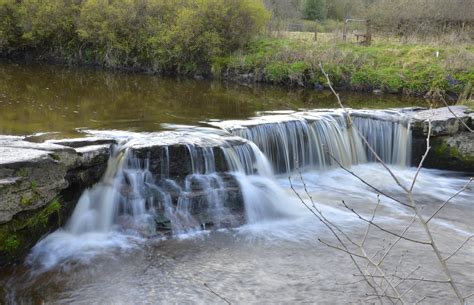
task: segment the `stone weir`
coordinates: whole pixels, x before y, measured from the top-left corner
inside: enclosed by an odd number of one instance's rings
[[[0,137],[0,265],[21,260],[26,252],[43,236],[64,224],[71,215],[85,189],[96,185],[100,187],[115,184],[111,189],[114,218],[111,223],[131,221],[122,215],[131,215],[131,219],[152,211],[156,216],[153,220],[154,230],[172,230],[179,233],[191,228],[206,226],[229,227],[242,223],[243,202],[238,183],[230,172],[249,174],[258,173],[259,152],[255,145],[241,138],[220,135],[216,131],[212,134],[167,132],[109,137],[103,134],[93,137],[62,140],[52,140],[41,143],[28,142],[26,138],[5,136]],[[120,165],[110,163],[120,158],[124,160]],[[110,199],[100,196],[101,201]],[[135,208],[141,205],[142,210]]]
[[[430,110],[416,109],[380,110],[349,110],[357,131],[351,127],[346,113],[340,110],[324,110],[271,114],[243,121],[228,121],[211,124],[220,128],[152,133],[88,132],[91,136],[86,138],[32,142],[35,138],[0,136],[0,265],[19,260],[41,237],[69,221],[66,229],[79,234],[90,229],[101,230],[122,227],[140,226],[143,222],[148,225],[137,229],[146,234],[155,234],[159,231],[183,232],[204,227],[227,227],[242,224],[245,194],[239,179],[247,175],[271,176],[273,172],[285,174],[303,167],[322,170],[337,166],[336,159],[346,166],[375,161],[360,136],[364,136],[386,163],[402,166],[417,165],[425,149],[429,122],[431,122],[431,150],[424,164],[428,167],[474,172],[474,150],[473,115],[466,107],[455,107]],[[73,210],[81,204],[82,210],[97,209],[93,204],[98,201],[108,208],[92,214],[97,219],[83,218]]]
[[[474,133],[468,129],[474,129],[474,113],[465,106],[453,106],[434,109],[411,108],[380,110],[356,110],[328,109],[294,112],[281,112],[266,114],[248,120],[236,121],[212,122],[211,124],[225,130],[234,135],[250,140],[258,146],[271,162],[276,173],[288,173],[297,168],[307,167],[322,170],[338,166],[337,160],[344,166],[376,161],[365,143],[364,138],[385,163],[401,166],[417,166],[426,150],[426,140],[429,125],[431,121],[431,148],[424,163],[424,167],[470,172],[474,172]],[[357,129],[352,128],[347,114],[349,113]]]

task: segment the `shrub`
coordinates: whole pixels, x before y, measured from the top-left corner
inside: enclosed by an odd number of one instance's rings
[[[326,0],[305,0],[303,9],[304,17],[309,20],[317,20],[321,21],[326,19],[327,13],[327,7]]]
[[[215,57],[229,54],[249,43],[252,38],[263,30],[270,16],[263,6],[262,0],[59,0],[55,1],[33,0],[0,0],[0,53],[7,53],[11,51],[22,52],[25,48],[68,59],[98,63],[110,67],[127,67],[144,69],[160,72],[192,72],[209,69],[210,64]]]

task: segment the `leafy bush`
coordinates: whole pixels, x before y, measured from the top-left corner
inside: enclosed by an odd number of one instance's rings
[[[305,0],[303,10],[304,15],[305,19],[312,20],[317,20],[321,21],[326,19],[327,13],[327,7],[326,0]]]
[[[143,69],[159,72],[192,72],[209,69],[210,64],[215,57],[229,54],[249,43],[251,39],[262,31],[270,17],[261,0],[61,0],[55,1],[33,0],[0,0],[0,54],[30,50],[71,60],[91,62],[111,67],[127,67]]]

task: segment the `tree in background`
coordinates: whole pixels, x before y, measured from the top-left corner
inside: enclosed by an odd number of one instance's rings
[[[328,19],[341,20],[348,18],[355,18],[359,17],[365,11],[367,6],[374,1],[370,0],[329,0],[327,3],[328,11],[327,15]]]
[[[264,2],[267,9],[271,12],[274,19],[300,19],[302,16],[301,8],[302,10],[302,0],[265,0]]]
[[[326,0],[306,0],[304,3],[303,11],[305,19],[312,20],[317,20],[321,21],[326,19],[327,15],[327,5]]]

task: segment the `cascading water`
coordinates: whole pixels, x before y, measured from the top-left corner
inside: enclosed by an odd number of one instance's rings
[[[106,172],[99,183],[83,193],[70,219],[65,227],[48,236],[35,246],[29,258],[30,262],[40,261],[44,267],[53,266],[77,252],[94,254],[93,249],[117,244],[122,248],[130,247],[128,240],[157,235],[161,231],[170,231],[174,234],[187,234],[207,228],[235,227],[243,223],[240,215],[244,214],[246,223],[253,224],[301,215],[294,211],[292,200],[273,178],[273,172],[290,174],[296,169],[315,169],[324,170],[335,166],[333,158],[347,166],[375,161],[360,136],[364,136],[384,161],[391,164],[406,165],[409,161],[410,131],[407,123],[399,113],[352,112],[354,126],[349,125],[346,114],[339,110],[329,111],[313,111],[280,115],[265,116],[247,121],[232,121],[213,123],[234,136],[215,129],[202,132],[197,129],[185,132],[167,132],[147,134],[126,134],[123,144],[113,149]],[[61,256],[54,252],[58,249],[62,249]]]
[[[161,134],[133,137],[112,150],[106,172],[99,183],[82,194],[71,217],[65,227],[46,237],[35,246],[29,258],[30,263],[38,261],[47,269],[77,252],[83,252],[96,247],[99,239],[105,245],[116,242],[121,247],[128,247],[127,239],[155,236],[161,231],[166,232],[170,231],[175,235],[189,234],[210,227],[218,228],[234,227],[243,223],[241,216],[244,209],[243,204],[260,200],[262,204],[259,210],[269,207],[269,213],[279,218],[278,207],[273,206],[281,193],[275,182],[271,180],[272,170],[268,161],[255,144],[240,138],[208,135],[204,138],[198,138],[196,133],[188,135],[170,133],[166,138]],[[256,205],[252,204],[245,207],[247,223],[257,221],[253,209]],[[62,255],[56,255],[53,249],[62,248]],[[177,166],[183,167],[182,173],[177,172]],[[257,199],[253,193],[258,190],[259,194]],[[177,155],[180,159],[174,160]]]
[[[368,143],[372,146],[384,162],[402,166],[409,165],[410,159],[410,147],[411,135],[408,122],[400,112],[374,111],[352,111],[351,114],[355,128],[349,125],[346,113],[341,110],[333,110],[331,111],[313,111],[294,113],[287,115],[273,115],[258,117],[254,119],[245,121],[226,121],[212,124],[226,130],[232,134],[247,139],[256,144],[270,161],[276,172],[290,174],[294,169],[315,168],[321,170],[330,168],[336,165],[335,159],[346,166],[375,161],[374,156],[365,145],[362,137],[366,138]]]

